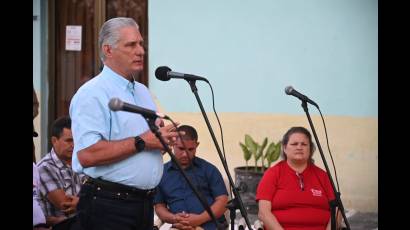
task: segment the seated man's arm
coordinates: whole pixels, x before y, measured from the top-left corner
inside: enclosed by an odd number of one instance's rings
[[[74,196],[66,195],[63,189],[57,189],[52,191],[47,194],[47,199],[58,209],[66,213],[66,214],[70,214],[75,212],[78,201],[78,197]]]
[[[155,209],[155,211],[158,216],[162,221],[167,223],[174,224],[175,222],[176,216],[172,213],[170,212],[166,206],[167,205],[163,203],[159,203],[154,205]]]
[[[184,213],[180,213],[174,214],[170,212],[164,203],[158,203],[154,205],[156,214],[157,214],[160,219],[164,222],[172,224],[173,228],[175,228],[185,230],[194,230],[195,228],[196,227],[190,225],[188,220],[186,219],[188,218],[190,214]]]
[[[226,195],[221,195],[216,197],[214,203],[210,206],[211,210],[217,219],[223,215],[225,213],[228,200],[228,196]],[[188,223],[192,226],[197,226],[202,225],[202,224],[212,220],[207,211],[206,210],[200,214],[196,214],[190,213],[188,218],[187,216]]]
[[[78,197],[69,195],[66,194],[63,188],[65,187],[64,183],[64,179],[60,177],[57,172],[60,170],[52,165],[47,164],[43,164],[38,167],[40,178],[39,189],[42,197],[46,198],[56,209],[68,214],[74,213],[78,202]]]
[[[52,204],[55,207],[59,210],[64,211],[64,202],[66,202],[70,200],[70,199],[65,193],[62,189],[57,189],[52,191],[47,194],[47,198]],[[46,216],[46,223],[51,226],[52,226],[66,219],[66,216]]]
[[[71,214],[76,212],[76,208],[79,201],[79,197],[78,196],[74,196],[68,195],[69,199],[70,200],[62,203],[64,209],[62,211],[67,215]]]

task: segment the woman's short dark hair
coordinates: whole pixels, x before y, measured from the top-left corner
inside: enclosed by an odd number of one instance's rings
[[[306,128],[302,127],[291,127],[284,135],[281,142],[282,143],[281,154],[284,160],[285,159],[286,161],[287,157],[284,151],[284,145],[285,147],[288,143],[289,139],[292,134],[299,133],[303,134],[308,138],[310,146],[310,160],[313,164],[313,159],[312,157],[315,150],[315,146],[312,140],[312,137],[310,133]]]

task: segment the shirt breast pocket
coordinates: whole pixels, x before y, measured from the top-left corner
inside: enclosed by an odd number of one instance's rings
[[[72,195],[72,189],[73,183],[72,179],[69,175],[65,175],[63,179],[63,190],[67,193],[71,195]]]
[[[196,187],[197,188],[201,191],[208,191],[209,189],[209,187],[208,182],[206,178],[200,175],[196,175],[193,182]]]
[[[179,213],[183,211],[186,211],[185,208],[184,198],[180,197],[176,197],[169,199],[167,202],[167,204],[173,213]]]

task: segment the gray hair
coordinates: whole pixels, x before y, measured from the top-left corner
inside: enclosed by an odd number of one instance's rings
[[[108,20],[102,26],[99,33],[99,38],[98,43],[99,41],[100,57],[103,62],[106,58],[105,55],[103,51],[103,46],[105,45],[109,45],[115,48],[120,38],[119,30],[122,28],[126,27],[135,26],[139,30],[139,26],[133,18],[120,17],[116,17]]]

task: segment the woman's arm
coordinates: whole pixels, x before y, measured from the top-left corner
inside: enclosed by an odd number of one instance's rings
[[[283,228],[278,221],[271,211],[271,202],[266,200],[259,200],[258,204],[259,208],[258,216],[261,221],[262,221],[265,228],[265,229],[270,230],[283,230]]]
[[[337,210],[336,214],[337,212],[336,219],[336,229],[338,229],[336,230],[341,229],[342,225],[341,227],[342,221],[342,215],[340,211],[340,209],[339,211],[337,207],[336,210]],[[326,230],[331,230],[331,219],[330,217],[327,225]]]

